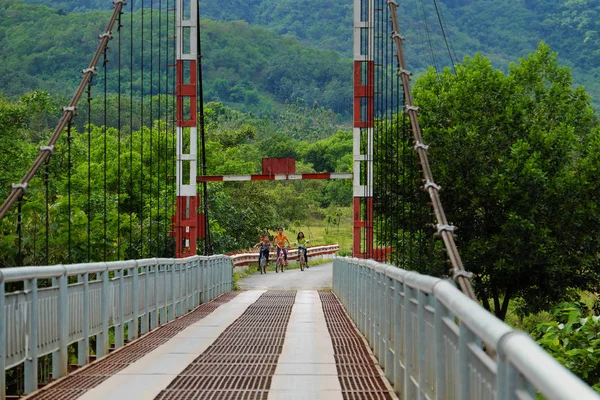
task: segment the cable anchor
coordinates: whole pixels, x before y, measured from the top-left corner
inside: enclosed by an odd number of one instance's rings
[[[52,146],[39,146],[38,149],[40,152],[47,151],[51,154],[53,155],[54,153],[55,146],[51,145]]]
[[[399,7],[398,3],[394,0],[388,0],[385,2],[389,5],[392,5],[396,7]]]
[[[421,109],[417,106],[411,105],[405,105],[404,110],[405,113],[407,113],[411,111],[414,111],[418,113],[420,110]]]
[[[106,37],[108,37],[109,40],[112,40],[113,38],[112,32],[108,31],[103,33],[98,36],[101,40],[102,39]]]
[[[430,150],[429,149],[429,145],[426,145],[420,142],[417,142],[414,147],[415,150],[422,149],[426,151]]]
[[[453,274],[453,280],[455,281],[460,277],[465,277],[465,278],[470,280],[474,278],[475,276],[475,274],[471,272],[466,271],[464,270],[454,269],[452,270]]]
[[[424,189],[427,190],[430,188],[432,188],[438,191],[442,190],[441,189],[441,187],[433,182],[429,180],[427,180],[424,186]]]
[[[85,73],[91,72],[93,76],[98,74],[96,68],[97,67],[91,67],[82,70],[82,74],[87,74]]]
[[[13,190],[20,189],[22,189],[24,193],[26,193],[29,186],[29,184],[27,183],[20,183],[16,184],[14,183],[10,185]]]
[[[454,225],[438,224],[436,226],[438,235],[445,231],[453,233],[455,232],[456,228]]]
[[[406,75],[406,76],[410,77],[412,74],[413,73],[408,70],[403,68],[399,68],[399,69],[397,73],[398,76]]]
[[[394,39],[398,38],[399,40],[403,41],[405,40],[405,36],[404,36],[399,33],[395,31],[393,31],[391,35],[391,38]]]
[[[113,3],[115,6],[119,4],[125,5],[127,4],[126,0],[113,0]]]

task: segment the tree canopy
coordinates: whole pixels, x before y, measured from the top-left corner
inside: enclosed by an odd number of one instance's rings
[[[558,66],[555,55],[543,42],[536,52],[510,67],[508,74],[494,69],[488,59],[480,55],[465,59],[453,73],[447,69],[441,74],[431,69],[415,83],[415,100],[422,109],[420,120],[424,138],[429,145],[434,176],[443,189],[441,195],[449,219],[459,227],[458,247],[466,267],[477,275],[475,287],[485,306],[493,309],[497,316],[504,319],[510,299],[520,296],[535,310],[569,297],[573,288],[597,289],[600,280],[598,250],[600,246],[600,215],[597,186],[599,180],[600,134],[588,96],[581,87],[574,88],[569,68]]]

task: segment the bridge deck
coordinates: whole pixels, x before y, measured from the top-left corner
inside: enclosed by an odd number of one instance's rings
[[[104,358],[33,394],[30,398],[36,399],[253,399],[396,399],[390,386],[381,373],[368,347],[332,293],[312,290],[286,291],[252,290],[227,294],[210,303],[204,304],[191,313],[151,333]]]

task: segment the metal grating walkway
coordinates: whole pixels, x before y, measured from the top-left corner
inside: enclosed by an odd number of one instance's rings
[[[263,295],[253,304],[231,325],[222,333],[210,347],[191,364],[163,391],[155,398],[159,400],[200,399],[267,399],[272,379],[283,345],[286,329],[295,299],[296,293],[269,291]]]
[[[79,398],[111,377],[167,342],[181,331],[193,324],[201,320],[238,295],[238,292],[231,292],[222,295],[210,302],[201,305],[186,315],[149,333],[137,340],[116,351],[108,356],[93,363],[87,367],[73,373],[61,380],[33,394],[27,400],[70,400]]]
[[[371,353],[366,342],[357,330],[333,292],[319,292],[327,324],[335,352],[336,365],[342,390],[343,398],[355,400],[361,399],[385,400],[394,398],[378,369],[376,360]]]
[[[248,291],[228,294],[200,307],[193,312],[153,332],[106,357],[34,394],[31,399],[62,399],[103,400],[109,398],[151,400],[267,399],[272,400],[321,399],[332,400],[355,399],[393,399],[397,398],[382,374],[368,346],[333,293],[310,290],[293,291]]]

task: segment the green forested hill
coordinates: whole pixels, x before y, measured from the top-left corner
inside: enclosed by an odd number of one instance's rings
[[[598,80],[600,73],[600,0],[558,0],[554,1],[538,0],[438,0],[439,9],[454,53],[458,59],[480,52],[489,57],[497,68],[506,69],[509,63],[534,51],[541,40],[548,43],[559,55],[559,62],[573,68],[575,82],[584,84],[593,97],[596,104],[600,104],[600,84]],[[244,20],[252,24],[265,26],[281,34],[290,34],[311,45],[340,51],[351,57],[353,1],[311,0],[205,0],[200,2],[202,15],[207,18],[224,21],[233,20]],[[433,0],[400,0],[402,27],[408,39],[407,57],[412,70],[422,71],[429,64],[449,65]],[[26,0],[32,2],[46,4],[65,11],[78,11],[112,7],[109,3],[102,0]],[[136,0],[133,7],[141,7],[142,1]],[[430,48],[434,48],[435,60],[431,54]],[[152,3],[147,0],[143,3],[147,7]],[[427,40],[431,31],[431,46]]]
[[[337,52],[307,46],[290,36],[281,36],[267,29],[241,21],[219,22],[204,20],[202,26],[206,101],[219,100],[248,110],[270,113],[281,103],[300,100],[309,105],[317,103],[340,114],[350,115],[351,110],[351,60],[342,56]],[[19,0],[0,0],[0,93],[10,96],[18,96],[28,91],[39,89],[71,96],[80,78],[80,71],[87,67],[98,42],[97,36],[104,30],[110,15],[110,11],[90,11],[78,13],[66,13],[41,5],[26,4]],[[158,40],[154,38],[154,47],[150,46],[150,10],[145,9],[145,47],[143,57],[145,85],[150,82],[149,70],[150,60],[153,59],[155,70],[158,63]],[[141,92],[141,75],[142,53],[138,39],[135,39],[133,62],[134,92]],[[122,75],[129,77],[129,16],[127,16],[122,34]],[[117,44],[115,39],[111,44],[108,90],[116,93],[117,79],[115,64]],[[142,11],[138,9],[133,16],[134,35],[140,35]],[[174,51],[171,46],[168,51],[164,39],[160,44],[162,51],[162,71],[167,70],[165,53]],[[166,76],[159,80],[157,73],[154,77],[154,93],[158,92],[159,81],[165,89]],[[154,30],[158,24],[158,12],[154,12]],[[163,20],[163,30],[167,23]]]
[[[534,51],[542,40],[548,43],[553,51],[558,52],[559,62],[572,68],[576,83],[584,85],[593,98],[596,105],[600,104],[600,0],[559,0],[555,1],[533,0],[438,0],[438,6],[453,53],[457,59],[480,52],[489,57],[497,68],[508,69],[508,64]],[[204,0],[200,3],[203,17],[220,21],[242,20],[254,25],[267,27],[279,34],[296,36],[300,42],[313,46],[340,51],[345,57],[351,57],[353,1],[311,0]],[[433,0],[400,1],[401,26],[408,39],[406,48],[409,66],[414,71],[423,72],[429,64],[440,68],[450,63],[442,36]],[[105,22],[88,22],[91,10],[112,8],[112,3],[102,0],[22,0],[27,2],[45,4],[55,9],[56,27],[62,24],[83,26],[90,33]],[[219,81],[212,93],[214,100],[218,91],[230,91],[229,96],[240,99],[242,92],[255,89],[273,94],[274,89],[281,98],[291,91],[286,80],[279,89],[249,82],[258,76],[241,74],[244,84],[240,85],[240,77],[227,83]],[[266,33],[235,24],[232,30],[244,37],[248,33],[253,48],[263,55],[278,52],[269,61],[274,63],[284,51],[277,47],[286,46],[290,41],[277,36],[271,37],[273,46],[265,45],[256,39],[258,32],[263,39]],[[163,6],[168,7],[169,0],[134,0],[133,9]],[[297,87],[313,79],[308,75],[303,83],[294,84],[295,90],[312,101],[311,93],[316,93],[315,87]],[[217,54],[205,54],[206,66],[222,64]],[[339,76],[329,78],[330,86],[343,87],[346,92],[341,96],[348,96],[350,86],[341,86],[334,80]],[[3,70],[3,75],[17,81],[24,79]],[[214,30],[217,25],[204,21],[206,31]],[[78,38],[84,47],[86,35],[77,34],[69,36]],[[0,0],[2,9],[17,0]],[[6,55],[1,42],[5,36],[0,31],[0,55]],[[12,19],[2,18],[2,24],[15,24]],[[231,25],[222,25],[222,33],[227,33]],[[210,51],[211,41],[205,41],[206,50]],[[321,104],[331,105],[331,100],[320,100]],[[66,35],[69,31],[68,27],[57,33]],[[236,40],[230,36],[232,46],[236,45]],[[250,93],[249,99],[256,99],[255,93]],[[252,53],[245,53],[248,62]],[[79,14],[60,15],[74,11]],[[264,59],[258,58],[257,63],[263,63]],[[330,69],[339,71],[338,65]],[[302,52],[294,52],[298,58]],[[215,73],[217,79],[223,73]],[[209,86],[215,84],[209,79]]]

